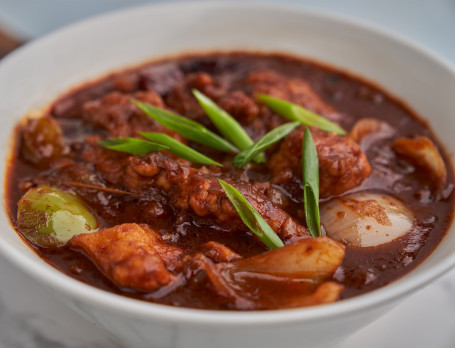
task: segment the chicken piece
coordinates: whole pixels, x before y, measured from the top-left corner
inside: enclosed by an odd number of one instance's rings
[[[174,160],[170,161],[160,153],[152,153],[142,158],[132,157],[125,184],[130,190],[144,190],[151,186],[169,192],[170,204],[175,208],[186,211],[192,211],[199,216],[214,217],[218,223],[232,230],[245,230],[245,226],[217,180],[216,175],[206,172],[203,168],[199,170],[185,166]],[[299,224],[283,210],[279,208],[250,184],[240,183],[234,185],[245,197],[279,236],[284,240],[295,238],[310,237],[309,232],[307,228]]]
[[[253,94],[259,93],[266,94],[295,103],[313,111],[318,114],[325,116],[329,116],[335,113],[333,107],[323,101],[315,91],[311,87],[308,83],[301,79],[297,78],[290,78],[270,70],[261,71],[250,73],[245,80],[246,85],[251,86]]]
[[[128,158],[129,154],[106,149],[96,143],[103,138],[97,136],[93,136],[86,139],[86,143],[82,157],[84,161],[95,165],[96,171],[100,173],[103,179],[110,185],[119,185],[123,182],[127,166],[128,166],[129,162]]]
[[[357,121],[349,133],[349,137],[365,149],[369,148],[372,143],[380,139],[392,137],[395,131],[388,123],[376,119],[368,118],[364,118]]]
[[[216,263],[225,262],[229,262],[243,258],[231,249],[224,245],[214,241],[210,241],[201,246],[202,253]]]
[[[109,137],[125,137],[136,136],[139,131],[153,131],[162,132],[175,137],[175,133],[169,130],[155,121],[144,113],[136,106],[131,102],[130,97],[135,98],[158,107],[164,107],[163,101],[159,95],[153,91],[146,92],[137,92],[130,96],[126,94],[115,92],[110,93],[99,99],[93,100],[88,102],[83,105],[83,112],[82,116],[84,121],[96,127],[106,129],[109,133]]]
[[[371,168],[365,155],[354,141],[347,137],[342,137],[313,128],[311,131],[318,154],[319,163],[320,197],[324,198],[333,195],[337,195],[359,185],[371,172]],[[302,179],[301,156],[302,143],[304,131],[301,127],[288,136],[281,144],[280,148],[271,158],[268,163],[272,176],[272,183],[285,187],[289,185],[296,189],[300,188]]]
[[[154,291],[162,287],[177,283],[180,279],[171,272],[180,266],[183,258],[183,253],[181,249],[165,244],[162,240],[160,234],[147,225],[140,225],[132,223],[127,223],[91,233],[77,235],[71,239],[70,244],[73,248],[82,249],[101,271],[116,284],[121,287],[125,287],[140,291]]]
[[[244,92],[240,91],[236,91],[225,94],[218,101],[218,105],[239,121],[243,125],[249,125],[255,118],[259,113],[259,109],[255,102],[248,96]]]
[[[417,165],[428,170],[435,187],[440,188],[445,186],[447,182],[447,170],[443,159],[435,144],[427,137],[422,136],[412,139],[402,137],[395,141],[393,148],[396,153],[409,159]]]
[[[220,92],[216,86],[211,76],[206,73],[193,73],[187,75],[184,81],[176,85],[168,94],[165,99],[167,105],[179,113],[199,122],[203,122],[208,120],[204,111],[195,98],[192,93],[192,89],[197,89],[211,98],[212,98],[219,94]]]
[[[333,302],[337,300],[344,286],[330,280],[344,258],[345,250],[344,246],[326,237],[305,239],[253,257],[232,262],[215,264],[199,253],[195,258],[201,269],[205,271],[214,291],[220,296],[226,298],[227,302],[234,304],[236,308],[247,309],[288,308],[313,305]]]

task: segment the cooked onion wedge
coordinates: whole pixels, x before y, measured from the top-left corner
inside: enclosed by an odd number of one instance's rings
[[[202,254],[196,255],[195,260],[205,272],[215,292],[237,307],[244,309],[263,309],[280,307],[289,308],[335,302],[343,289],[342,285],[329,280],[340,265],[345,253],[343,245],[326,237],[305,239],[283,247],[269,251],[257,256],[228,263],[214,263]]]
[[[369,247],[376,246],[387,243],[409,232],[414,222],[415,217],[411,209],[401,201],[391,196],[384,194],[363,192],[365,193],[357,193],[333,199],[321,206],[321,222],[329,236],[338,241],[343,242],[348,245],[362,247]]]
[[[447,179],[447,171],[444,162],[440,153],[432,141],[427,137],[422,136],[412,139],[402,137],[396,140],[393,148],[395,152],[408,158],[418,165],[429,170],[429,171],[433,177],[436,187],[440,187],[445,186]]]
[[[368,144],[364,144],[367,148],[373,142],[379,139],[383,138],[387,138],[393,135],[395,131],[388,123],[376,119],[368,118],[364,118],[357,121],[349,133],[349,137],[359,144],[370,135],[375,137],[369,141]]]
[[[340,244],[327,237],[320,237],[318,238],[308,238],[262,254],[235,262],[232,269],[233,272],[248,272],[265,274],[287,278],[310,279],[326,279],[331,277],[341,263],[344,256],[344,247]]]

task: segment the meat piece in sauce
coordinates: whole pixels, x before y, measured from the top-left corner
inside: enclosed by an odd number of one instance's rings
[[[270,70],[263,70],[265,71],[254,72],[248,75],[245,81],[246,85],[250,87],[253,94],[258,93],[266,94],[295,103],[309,109],[318,114],[325,116],[329,116],[335,113],[333,107],[323,101],[307,82],[298,78],[290,78]]]
[[[192,211],[199,216],[210,216],[215,217],[218,223],[232,230],[244,230],[245,227],[239,216],[219,184],[216,176],[201,169],[199,170],[185,166],[176,161],[169,160],[161,154],[153,153],[141,159],[136,157],[131,158],[131,163],[127,173],[126,186],[133,190],[144,190],[148,187],[156,187],[168,192],[171,204],[175,208],[187,211]],[[250,184],[240,183],[235,183],[236,187],[246,198],[278,235],[285,240],[297,239],[310,236],[307,228],[301,225],[283,210],[279,208]]]
[[[196,89],[205,94],[209,97],[213,98],[221,93],[221,92],[210,75],[206,73],[198,72],[200,73],[193,73],[186,76],[184,81],[176,85],[168,94],[165,99],[167,105],[168,105],[179,113],[191,119],[201,122],[207,121],[204,111],[191,92],[192,89]]]
[[[371,168],[365,155],[361,150],[358,144],[347,137],[342,137],[313,128],[311,131],[318,154],[319,163],[320,197],[327,197],[340,194],[359,185],[371,172]],[[268,163],[272,176],[272,182],[280,186],[293,185],[299,187],[301,180],[301,158],[302,142],[304,133],[303,129],[298,129],[289,135],[282,143],[279,149],[271,158]]]
[[[132,223],[119,225],[91,233],[77,235],[71,239],[70,244],[74,248],[83,250],[104,274],[120,286],[142,291],[154,291],[161,287],[175,283],[180,280],[173,272],[181,263],[183,255],[181,249],[165,244],[161,239],[160,234],[147,225],[140,225]]]
[[[201,246],[202,253],[216,263],[225,262],[229,262],[243,258],[231,249],[224,245],[214,241],[210,241]]]
[[[221,97],[217,102],[220,107],[226,111],[235,118],[243,125],[248,125],[258,116],[259,112],[259,108],[252,98],[248,96],[242,91],[234,91],[226,94]]]
[[[104,129],[108,131],[110,137],[123,137],[136,136],[139,131],[157,131],[172,135],[176,134],[159,124],[145,114],[136,106],[131,102],[130,98],[132,97],[159,107],[164,107],[163,101],[159,95],[153,91],[146,92],[137,92],[130,96],[119,92],[112,92],[101,98],[90,101],[83,105],[83,110],[82,117],[84,121],[98,128]]]
[[[125,153],[109,150],[102,147],[97,144],[97,142],[103,139],[99,136],[93,136],[86,139],[85,149],[81,157],[88,163],[94,164],[97,171],[109,185],[118,185],[123,182],[125,174],[125,170],[128,165],[129,161],[128,159],[129,155]]]

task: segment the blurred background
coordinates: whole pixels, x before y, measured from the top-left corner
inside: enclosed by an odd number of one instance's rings
[[[312,9],[339,14],[350,17],[377,25],[400,34],[431,49],[437,53],[455,62],[455,0],[274,0],[261,0],[255,2],[298,4]],[[70,23],[89,17],[113,10],[149,3],[175,2],[172,0],[8,0],[0,0],[0,52],[13,48],[17,42],[21,42],[39,37]],[[218,0],[207,0],[214,3]],[[187,2],[192,0],[183,0]]]

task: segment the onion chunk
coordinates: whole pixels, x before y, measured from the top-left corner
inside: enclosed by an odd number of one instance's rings
[[[332,238],[351,246],[364,247],[371,247],[376,246],[390,242],[401,236],[405,235],[412,227],[415,219],[414,214],[410,208],[401,201],[387,194],[362,192],[336,198],[322,205],[321,210],[321,221],[328,235]]]

